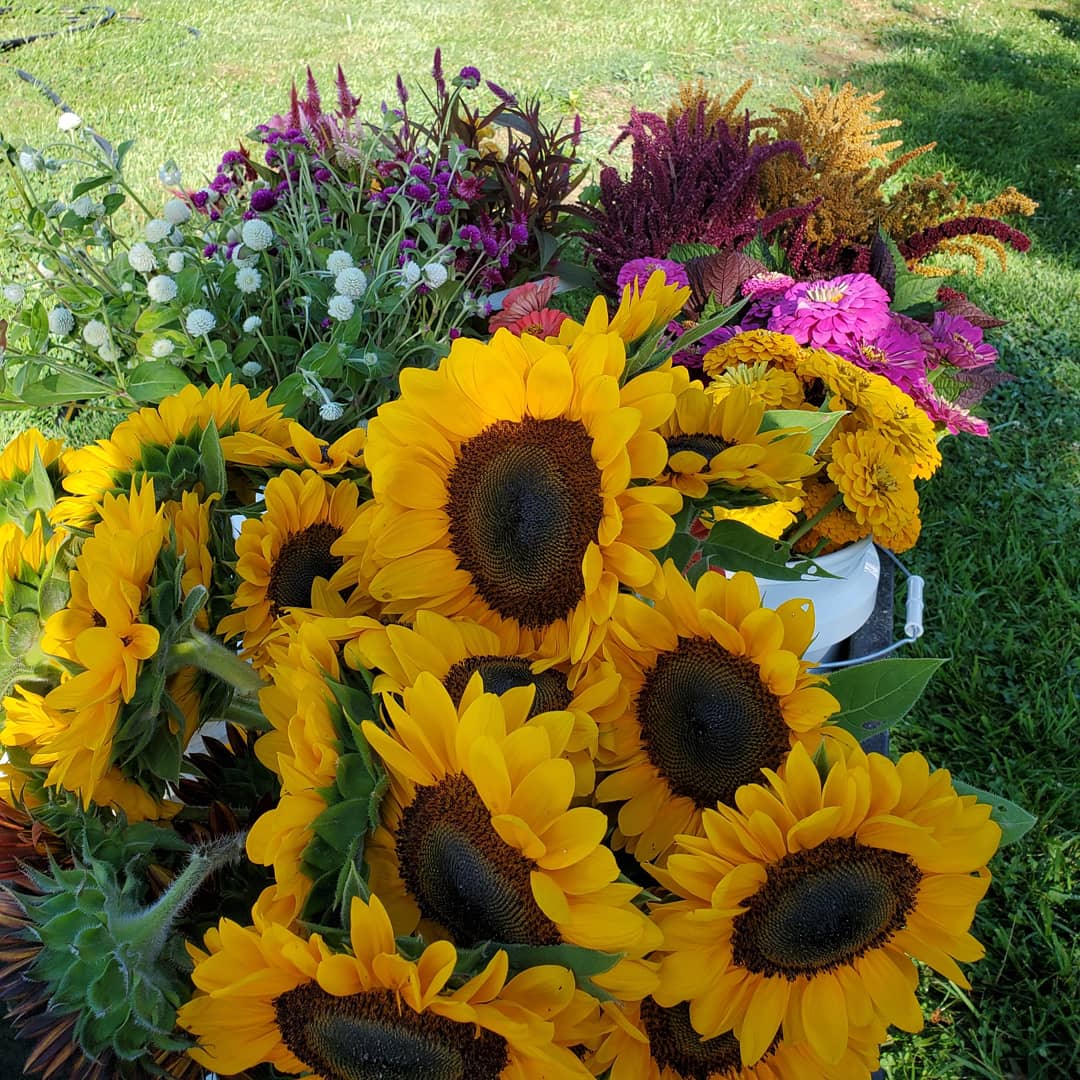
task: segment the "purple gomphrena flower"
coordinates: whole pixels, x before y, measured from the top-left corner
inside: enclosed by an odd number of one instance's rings
[[[454,211],[453,203],[447,199],[441,199],[434,205],[434,211],[437,216],[448,216]]]
[[[242,220],[251,220],[258,217],[258,213],[255,209],[249,208],[242,213]]]
[[[471,89],[479,85],[481,78],[481,74],[479,69],[473,66],[464,66],[459,73],[459,77],[466,86]]]
[[[324,317],[320,322],[320,326],[322,330],[329,330],[332,324],[332,320],[328,317]]]
[[[228,193],[234,186],[232,181],[226,174],[217,174],[210,185],[210,189],[222,194]]]
[[[425,183],[431,180],[431,171],[427,166],[420,162],[416,162],[410,166],[409,172],[415,179]]]
[[[415,238],[409,237],[405,237],[400,241],[399,250],[417,250],[418,244]]]
[[[267,165],[277,165],[280,156],[275,149],[271,148],[266,151],[264,155],[264,160]]]
[[[832,279],[797,283],[789,288],[775,306],[768,322],[768,330],[792,335],[800,344],[833,350],[856,339],[872,339],[885,328],[889,319],[888,294],[870,274],[857,273],[840,276]]]
[[[482,188],[482,182],[479,177],[471,176],[463,176],[458,179],[455,189],[458,197],[467,202],[473,201],[480,195]]]
[[[429,286],[423,283],[417,285],[415,290],[418,295],[424,295],[429,294],[431,290]]]
[[[194,206],[199,209],[205,208],[209,199],[209,193],[205,190],[200,190],[195,192],[191,196],[191,201]]]
[[[284,130],[284,137],[292,142],[303,137],[302,131],[299,128],[291,127]]]
[[[981,367],[995,362],[998,354],[991,345],[983,341],[983,330],[962,317],[937,310],[934,315],[931,330],[935,348],[941,360],[950,363],[959,368],[967,369]]]
[[[461,329],[454,327],[449,330],[449,336],[451,340],[455,340],[461,336]]]
[[[253,210],[257,212],[266,212],[273,209],[277,203],[277,199],[272,190],[262,188],[252,191],[250,198],[250,205]]]
[[[317,168],[313,175],[316,182],[321,183],[326,183],[332,179],[332,173],[327,168]]]
[[[918,335],[909,331],[896,318],[890,318],[885,328],[872,338],[856,338],[851,343],[837,346],[837,354],[864,369],[884,376],[906,393],[913,394],[916,387],[926,381],[926,351]]]
[[[221,216],[220,211],[216,209],[212,209],[210,212],[209,217],[212,222],[219,221]]]
[[[617,276],[617,286],[620,292],[627,285],[636,281],[639,290],[643,288],[652,274],[658,270],[662,271],[667,285],[687,286],[689,282],[685,269],[682,264],[672,260],[656,258],[640,258],[624,263]]]
[[[239,151],[233,150],[229,150],[224,153],[221,159],[221,167],[227,167],[244,164],[244,156]]]
[[[495,258],[498,254],[500,245],[498,240],[493,233],[481,233],[481,244],[486,255],[491,258]]]
[[[432,195],[431,189],[427,184],[417,181],[407,185],[406,191],[409,196],[420,202],[425,202],[429,201]]]
[[[218,244],[210,243],[203,248],[203,254],[204,258],[212,258],[218,249]]]
[[[472,247],[479,247],[482,242],[482,235],[479,228],[476,225],[470,224],[462,227],[459,232],[460,238]]]

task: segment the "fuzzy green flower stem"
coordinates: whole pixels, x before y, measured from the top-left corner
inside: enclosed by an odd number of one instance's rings
[[[173,881],[167,890],[149,907],[136,914],[120,920],[113,930],[117,942],[137,950],[148,960],[158,957],[167,943],[176,920],[210,874],[223,867],[240,859],[244,849],[245,834],[235,834],[212,845],[193,852],[186,867]]]
[[[827,516],[842,506],[845,498],[842,493],[838,492],[816,513],[800,525],[787,539],[787,544],[792,545]]]
[[[189,639],[173,644],[170,651],[169,671],[173,672],[184,666],[195,666],[214,675],[244,695],[254,695],[266,685],[252,666],[215,639],[193,627]]]

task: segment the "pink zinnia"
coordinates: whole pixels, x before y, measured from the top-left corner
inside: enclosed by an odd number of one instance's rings
[[[938,354],[942,360],[964,369],[976,368],[995,363],[998,355],[994,347],[983,341],[983,331],[965,318],[938,310],[934,315],[931,331]]]
[[[895,316],[890,318],[884,329],[872,338],[858,338],[836,349],[838,354],[861,368],[884,376],[901,389],[910,394],[914,387],[926,379],[926,350],[919,334],[909,331]]]
[[[939,395],[928,381],[912,390],[912,397],[935,423],[942,423],[951,434],[964,432],[984,437],[989,436],[989,426],[985,420],[974,415],[966,408]]]
[[[526,315],[512,323],[506,324],[505,328],[516,336],[527,334],[542,339],[551,336],[557,336],[562,323],[568,318],[567,313],[555,309],[545,308]]]
[[[858,339],[872,339],[885,329],[889,321],[888,294],[872,276],[862,273],[843,275],[827,280],[797,283],[786,291],[781,299],[774,307],[768,323],[768,330],[789,334],[801,344],[828,349],[833,351]]]
[[[663,271],[666,285],[684,287],[690,284],[685,268],[682,264],[672,260],[656,258],[639,258],[623,264],[617,276],[617,285],[620,295],[625,286],[636,281],[639,288],[643,288],[653,273],[657,270]]]

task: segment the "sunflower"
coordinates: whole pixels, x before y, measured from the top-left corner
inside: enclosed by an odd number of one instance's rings
[[[566,747],[566,756],[574,766],[576,778],[575,795],[590,796],[595,785],[594,761],[598,750],[598,723],[613,719],[625,709],[626,697],[612,663],[594,659],[579,665],[550,665],[533,657],[527,639],[516,647],[507,647],[497,634],[467,619],[450,619],[429,611],[419,611],[412,627],[390,625],[364,634],[345,646],[345,660],[350,666],[378,672],[373,684],[374,692],[400,694],[426,670],[440,680],[457,707],[474,672],[480,672],[484,690],[496,694],[529,684],[537,688],[529,716],[554,710],[567,710],[574,716],[574,729]]]
[[[967,931],[991,878],[985,864],[998,846],[1001,831],[990,818],[990,807],[955,792],[948,771],[931,772],[923,756],[909,752],[896,763],[878,754],[866,755],[853,741],[839,748],[824,782],[805,747],[794,747],[781,774],[768,773],[769,785],[747,785],[736,794],[736,806],[705,811],[704,836],[684,837],[656,878],[682,899],[655,910],[665,936],[657,1003],[669,1008],[687,1000],[692,1027],[706,1039],[731,1029],[738,1040],[743,1065],[754,1064],[767,1052],[780,1028],[792,1042],[807,1042],[826,1063],[840,1062],[849,1044],[849,1030],[879,1021],[916,1032],[924,1022],[916,996],[917,974],[911,955],[962,987],[970,986],[956,962],[978,960],[984,949]]]
[[[268,404],[268,392],[252,399],[247,388],[228,379],[205,390],[190,384],[155,408],[143,408],[115,427],[109,439],[65,454],[61,462],[68,474],[63,483],[70,496],[59,500],[52,514],[53,521],[87,529],[97,520],[97,508],[104,494],[128,491],[132,482],[153,474],[158,481],[158,496],[178,500],[183,492],[198,483],[198,449],[204,432],[213,426],[219,434],[222,457],[227,465],[248,466],[283,465],[330,474],[359,463],[364,439],[363,431],[350,432],[331,447],[283,416],[283,407]],[[174,447],[183,447],[187,455],[169,454]],[[182,456],[185,460],[182,467],[171,463]],[[171,480],[172,490],[166,490],[165,475]]]
[[[847,1049],[839,1061],[830,1065],[821,1059],[807,1042],[795,1044],[779,1033],[758,1063],[743,1067],[738,1040],[728,1031],[704,1040],[693,1028],[686,1003],[663,1008],[651,996],[638,1003],[603,1005],[614,1026],[600,1047],[586,1062],[598,1076],[610,1067],[609,1080],[777,1080],[778,1076],[792,1080],[865,1080],[879,1065],[878,1047],[886,1031],[882,1024],[852,1031]]]
[[[195,588],[200,586],[210,592],[213,587],[215,561],[212,545],[212,535],[211,516],[214,504],[220,499],[220,493],[214,493],[201,502],[196,492],[183,492],[180,502],[166,503],[164,507],[165,514],[173,529],[176,542],[177,553],[184,561],[181,588],[185,598]],[[195,623],[202,631],[209,628],[209,614],[205,608],[196,615]]]
[[[64,450],[63,439],[47,439],[37,428],[31,428],[13,438],[0,453],[0,481],[21,480],[30,474],[34,464],[35,456],[41,460],[43,466],[47,468],[60,460]]]
[[[279,802],[255,821],[247,836],[247,854],[253,863],[274,867],[275,884],[261,902],[274,908],[276,920],[288,923],[299,917],[314,885],[304,866],[304,854],[314,837],[314,824],[333,802],[341,752],[341,741],[333,713],[333,697],[327,681],[344,681],[333,631],[342,629],[336,621],[323,619],[292,627],[286,635],[268,648],[267,687],[260,692],[260,705],[273,730],[260,737],[254,749],[259,760],[279,777],[281,785]],[[342,636],[355,632],[349,625]]]
[[[732,368],[743,365],[748,366],[763,362],[774,368],[792,373],[797,373],[801,347],[791,335],[764,330],[753,330],[739,333],[709,351],[702,359],[704,374],[717,377]]]
[[[873,532],[880,543],[896,552],[907,550],[918,537],[919,510],[918,497],[908,462],[885,436],[875,431],[862,430],[851,434],[840,435],[831,446],[832,460],[828,467],[828,474],[844,497],[844,504],[860,525]]]
[[[659,269],[651,274],[643,287],[637,277],[622,288],[619,307],[609,321],[606,301],[601,295],[595,298],[583,324],[567,319],[559,327],[559,340],[566,345],[573,345],[583,333],[585,336],[615,334],[628,345],[665,326],[683,308],[691,293],[690,288],[668,283],[663,270]]]
[[[471,618],[513,641],[523,627],[535,634],[540,656],[578,661],[598,649],[619,586],[648,590],[660,568],[652,552],[670,539],[682,497],[670,489],[631,484],[633,479],[653,479],[666,465],[666,448],[656,429],[674,409],[671,371],[651,371],[618,385],[625,368],[624,344],[615,334],[581,334],[571,349],[499,331],[488,345],[460,338],[437,370],[408,369],[402,372],[400,398],[386,405],[370,424],[366,456],[377,507],[367,553],[376,567],[370,588],[387,613],[410,617],[420,608]]]
[[[482,678],[475,672],[457,707],[437,676],[424,672],[402,695],[403,705],[386,696],[382,702],[392,725],[388,732],[365,720],[362,732],[391,775],[390,793],[382,803],[382,823],[366,846],[372,889],[388,904],[398,933],[412,933],[422,916],[463,948],[484,941],[545,946],[567,943],[596,950],[640,956],[659,942],[652,925],[631,903],[640,889],[617,881],[620,873],[612,853],[601,843],[608,827],[604,813],[587,806],[570,807],[576,785],[573,767],[563,755],[574,728],[574,716],[565,710],[530,715],[535,689],[529,684],[498,696],[483,692]]]
[[[227,638],[242,636],[244,649],[258,668],[266,663],[265,644],[292,608],[307,609],[312,606],[313,586],[318,579],[331,580],[342,567],[342,559],[331,551],[335,543],[358,517],[359,488],[349,480],[333,485],[312,471],[302,473],[286,472],[268,481],[265,491],[265,505],[262,517],[245,520],[236,544],[238,574],[241,580],[233,603],[234,613],[221,620],[217,632]]]
[[[618,828],[641,862],[665,853],[677,834],[700,832],[703,810],[733,801],[738,787],[760,780],[762,768],[778,769],[793,746],[803,744],[813,753],[827,717],[840,708],[822,677],[809,674],[810,664],[800,659],[815,631],[811,602],[791,599],[774,611],[762,607],[754,577],[742,572],[729,579],[718,573],[705,573],[692,588],[669,560],[664,569],[665,594],[651,607],[631,596],[618,597],[608,647],[631,695],[630,709],[611,731],[602,733],[601,754],[611,772],[596,788],[597,801],[619,803]]]
[[[179,1023],[198,1038],[201,1046],[190,1055],[205,1067],[227,1075],[266,1062],[284,1073],[313,1075],[321,1080],[374,1080],[378,1077],[411,1076],[442,1080],[521,1080],[531,1076],[559,1080],[589,1077],[576,1055],[554,1041],[557,1024],[547,1022],[574,1002],[573,975],[566,969],[549,965],[507,984],[507,954],[499,950],[483,970],[454,991],[447,988],[457,962],[456,950],[447,941],[430,943],[414,963],[398,954],[391,923],[376,895],[368,903],[354,898],[350,910],[351,953],[333,953],[317,933],[307,940],[274,923],[245,928],[226,919],[206,934],[207,951],[188,946],[196,963],[191,979],[200,993],[180,1009]]]
[[[721,401],[736,388],[744,388],[767,409],[793,409],[802,407],[804,400],[803,386],[797,376],[789,371],[759,361],[752,364],[740,364],[725,368],[713,378],[706,388],[706,392],[716,401]]]
[[[713,483],[727,489],[757,493],[764,499],[775,501],[798,496],[800,480],[820,467],[809,451],[812,439],[804,430],[791,428],[759,432],[766,408],[746,387],[736,387],[719,401],[712,401],[699,384],[689,382],[689,375],[681,367],[676,373],[678,392],[675,414],[659,429],[666,441],[669,458],[662,480],[692,499],[704,498]]]

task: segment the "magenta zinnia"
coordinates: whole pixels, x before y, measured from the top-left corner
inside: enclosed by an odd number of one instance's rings
[[[887,326],[889,318],[888,306],[889,298],[885,290],[869,274],[847,274],[827,280],[797,283],[788,290],[774,308],[768,326],[770,330],[789,334],[801,344],[835,351],[854,340],[862,338],[872,339]]]

